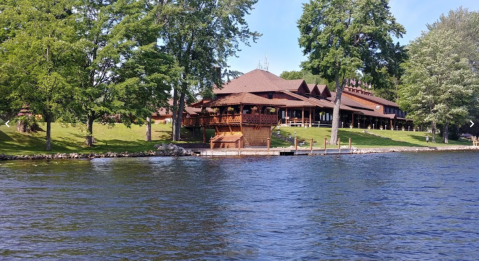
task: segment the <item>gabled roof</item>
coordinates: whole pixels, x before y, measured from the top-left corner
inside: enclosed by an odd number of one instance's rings
[[[399,107],[398,104],[395,103],[391,101],[381,98],[375,96],[352,92],[348,91],[345,87],[344,93],[346,93],[361,98],[383,105],[395,107]]]
[[[330,92],[328,87],[326,86],[328,85],[317,85],[318,89],[323,97],[331,97],[331,92]]]
[[[256,95],[249,93],[245,92],[243,93],[235,93],[225,96],[219,98],[213,101],[206,105],[210,107],[224,106],[245,104],[246,105],[262,105],[281,106],[285,104],[281,100],[277,100],[269,99]]]
[[[274,92],[286,90],[297,91],[301,86],[304,80],[286,80],[279,77],[267,71],[256,69],[228,82],[224,84],[222,89],[214,87],[214,93],[219,94],[241,93],[246,92]]]
[[[308,102],[311,104],[321,108],[334,108],[334,103],[331,102],[327,100],[319,99],[311,97],[305,97],[301,95],[287,91],[281,91],[284,93],[289,95],[290,96],[300,100]],[[341,110],[356,111],[358,111],[357,110],[347,106],[341,104],[340,108]]]

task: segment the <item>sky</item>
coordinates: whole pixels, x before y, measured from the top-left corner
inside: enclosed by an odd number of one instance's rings
[[[232,56],[229,60],[230,69],[246,73],[257,68],[260,61],[263,65],[266,57],[269,65],[267,70],[279,76],[284,71],[300,70],[300,63],[308,58],[303,53],[298,43],[299,33],[297,26],[297,21],[301,17],[303,3],[309,2],[309,0],[259,0],[246,19],[251,30],[256,31],[263,34],[256,43],[250,41],[250,46],[241,45],[241,51],[237,53],[238,58]],[[390,0],[391,12],[399,23],[405,27],[406,33],[403,38],[396,40],[405,45],[421,35],[421,32],[427,30],[426,25],[431,24],[438,20],[441,14],[446,14],[451,10],[455,10],[461,6],[472,11],[479,11],[479,0]]]

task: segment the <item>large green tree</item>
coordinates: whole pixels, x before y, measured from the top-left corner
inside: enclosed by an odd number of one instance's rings
[[[342,93],[348,80],[357,78],[358,73],[366,77],[373,87],[380,88],[383,83],[390,80],[390,72],[389,68],[397,56],[390,55],[395,50],[399,52],[403,51],[393,43],[392,36],[401,37],[405,31],[403,27],[396,22],[392,14],[387,0],[313,0],[303,5],[303,13],[298,22],[300,33],[299,45],[303,48],[303,53],[308,55],[308,60],[302,63],[302,67],[335,84],[336,94],[334,105],[332,130],[330,143],[336,144],[337,140],[340,106]]]
[[[75,69],[75,65],[72,58],[75,52],[75,46],[71,45],[76,33],[72,25],[75,21],[72,15],[72,2],[68,0],[61,1],[57,0],[31,1],[19,0],[21,1],[5,1],[0,14],[0,25],[4,28],[1,45],[2,52],[1,56],[2,84],[4,90],[10,88],[8,95],[10,106],[18,111],[26,103],[35,114],[41,114],[46,122],[46,150],[51,150],[51,123],[55,114],[62,110],[72,98],[72,92],[70,84],[72,75]]]
[[[475,73],[475,77],[479,79],[479,13],[476,11],[470,11],[467,9],[460,7],[458,9],[449,11],[447,14],[442,14],[438,20],[434,23],[427,26],[429,30],[449,30],[454,32],[461,40],[456,47],[456,53],[461,57],[468,60],[470,65],[473,67],[473,72]],[[469,109],[473,122],[479,122],[479,106],[470,106]],[[461,127],[467,131],[473,131],[475,130],[470,128],[470,123],[468,122]],[[479,105],[479,90],[475,90],[476,104],[474,105]],[[477,127],[475,131],[477,134]],[[477,123],[474,127],[478,126]]]
[[[175,80],[178,76],[179,69],[176,65],[175,58],[169,55],[158,45],[158,41],[162,24],[156,22],[158,10],[161,6],[153,4],[145,5],[143,1],[137,1],[131,3],[127,8],[123,8],[124,17],[116,28],[118,42],[121,43],[119,52],[124,61],[118,72],[115,89],[123,106],[118,112],[121,116],[122,122],[128,125],[133,123],[138,124],[143,124],[146,120],[146,141],[151,141],[151,114],[159,108],[168,106],[167,102]]]
[[[455,124],[462,124],[468,119],[470,110],[474,107],[475,93],[477,89],[477,79],[474,74],[472,67],[467,58],[461,57],[461,44],[462,38],[451,30],[435,29],[425,33],[409,45],[410,60],[405,64],[406,73],[404,77],[404,84],[400,90],[401,97],[399,101],[402,109],[409,112],[408,117],[412,117],[416,123],[430,124],[434,143],[436,139],[436,131],[438,124],[443,126],[442,137],[443,143],[448,143],[449,126]]]
[[[76,43],[82,50],[81,57],[77,61],[81,68],[76,72],[75,97],[74,106],[71,106],[72,112],[86,122],[87,132],[86,142],[88,146],[92,146],[93,122],[98,119],[110,121],[112,115],[122,115],[121,120],[127,124],[145,122],[158,105],[164,104],[171,88],[170,72],[174,74],[174,60],[164,52],[158,44],[158,40],[163,23],[159,22],[161,11],[160,5],[155,1],[127,1],[77,0],[75,8],[77,39]],[[147,129],[147,141],[150,136]]]
[[[249,45],[249,38],[255,41],[260,34],[250,31],[244,18],[253,7],[257,0],[243,0],[239,1],[223,0],[177,0],[175,1],[159,1],[158,22],[163,24],[161,39],[170,55],[174,56],[182,70],[173,94],[173,140],[180,140],[180,129],[186,97],[191,96],[193,90],[199,90],[203,96],[211,96],[213,85],[222,86],[222,73],[229,72],[227,62],[228,57],[234,56],[239,49],[239,42]]]
[[[304,79],[306,83],[311,84],[328,84],[328,82],[320,77],[319,75],[313,75],[311,72],[307,71],[283,71],[280,75],[281,78],[288,80]]]

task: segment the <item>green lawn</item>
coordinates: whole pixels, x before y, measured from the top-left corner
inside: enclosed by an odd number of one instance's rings
[[[45,131],[40,131],[36,133],[26,134],[17,132],[13,125],[9,128],[5,125],[0,126],[0,152],[9,155],[26,155],[50,153],[68,153],[72,152],[85,153],[93,152],[97,153],[112,152],[135,152],[152,150],[155,143],[171,143],[171,125],[157,124],[152,124],[152,142],[145,142],[145,126],[134,126],[128,128],[122,124],[118,124],[113,127],[107,125],[95,124],[93,131],[96,142],[92,148],[86,147],[84,143],[86,133],[81,128],[72,126],[64,127],[57,123],[52,123],[52,151],[45,152]],[[340,129],[339,134],[341,145],[347,145],[349,136],[352,140],[352,145],[356,147],[388,147],[411,146],[447,146],[448,144],[425,142],[426,132],[417,132],[369,130],[371,132],[387,138],[383,138],[364,133],[363,129]],[[317,128],[281,127],[280,132],[286,138],[290,133],[293,137],[295,132],[299,140],[306,141],[303,147],[309,147],[309,141],[313,138],[316,143],[315,148],[323,147],[324,138],[330,138],[331,128]],[[201,133],[196,133],[196,137],[188,131],[184,130],[182,134],[183,142],[199,142],[203,139]],[[272,137],[272,147],[289,147],[291,144],[278,138]],[[468,141],[450,141],[450,145],[473,145]],[[207,140],[214,135],[214,130],[207,130]],[[41,128],[45,129],[47,127],[41,124]],[[337,148],[332,145],[327,148]]]
[[[425,139],[427,132],[421,132],[394,131],[388,130],[365,130],[378,135],[382,137],[380,137],[365,133],[364,134],[365,129],[339,129],[339,137],[341,140],[341,145],[348,146],[348,139],[351,138],[352,142],[352,146],[365,148],[374,147],[398,147],[403,146],[416,147],[437,146],[460,145],[472,145],[472,143],[467,141],[454,141],[450,140],[448,145],[441,142],[441,138],[438,134],[437,139],[438,143],[426,143]],[[323,147],[324,142],[324,138],[330,139],[331,132],[331,128],[306,128],[308,129],[297,127],[281,127],[280,129],[281,135],[286,137],[291,134],[294,138],[294,132],[299,140],[304,140],[306,144],[302,147],[309,147],[309,143],[312,138],[317,143],[314,147]],[[338,146],[328,146],[328,148],[334,148]],[[275,144],[275,138],[272,143]]]
[[[152,124],[152,142],[145,142],[146,125],[140,126],[132,125],[130,129],[122,124],[118,124],[112,127],[105,125],[95,123],[93,127],[93,135],[96,142],[93,147],[89,148],[84,145],[86,132],[80,128],[71,126],[63,127],[57,123],[52,123],[52,149],[49,153],[69,153],[73,152],[84,153],[94,152],[98,153],[111,152],[135,152],[146,151],[154,149],[154,144],[171,142],[171,124]],[[45,131],[39,131],[35,133],[27,134],[17,132],[15,126],[10,126],[2,125],[0,128],[0,152],[9,155],[27,155],[48,153],[45,150]],[[199,134],[194,138],[192,134],[185,130],[181,137],[191,141],[195,139],[202,139]],[[41,129],[46,129],[46,125],[40,125]],[[212,134],[208,131],[208,136]]]

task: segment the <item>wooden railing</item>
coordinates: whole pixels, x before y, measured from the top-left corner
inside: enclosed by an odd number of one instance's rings
[[[206,126],[220,124],[232,124],[237,123],[238,125],[241,121],[245,124],[256,124],[260,125],[263,124],[272,125],[276,125],[278,120],[277,115],[255,114],[242,114],[244,115],[236,114],[233,115],[229,114],[222,114],[224,115],[207,116],[203,116],[191,118],[183,118],[183,126]]]

